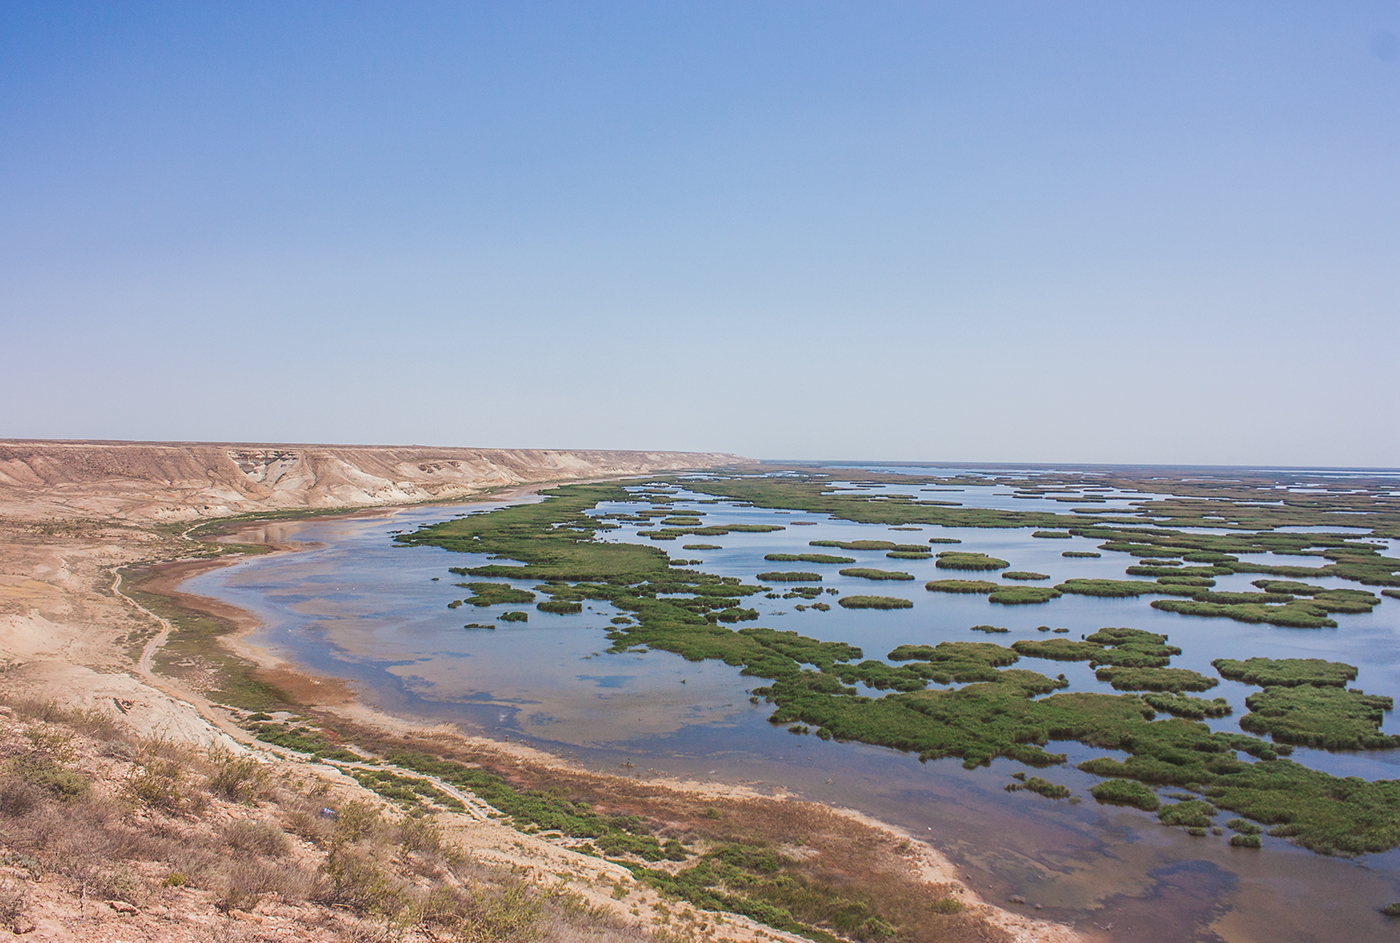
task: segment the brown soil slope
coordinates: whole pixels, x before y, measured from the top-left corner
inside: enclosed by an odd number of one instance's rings
[[[747,461],[733,455],[717,453],[475,449],[467,448],[177,443],[73,442],[0,440],[0,506],[22,518],[83,516],[174,521],[297,508],[367,507],[459,498],[493,488],[566,479],[617,476],[709,467]]]

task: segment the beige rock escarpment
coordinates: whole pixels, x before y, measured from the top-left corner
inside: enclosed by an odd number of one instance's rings
[[[125,520],[183,521],[275,510],[370,507],[460,498],[496,488],[572,479],[642,475],[747,462],[729,454],[654,451],[478,449],[471,448],[191,443],[78,442],[4,440],[0,442],[0,503],[8,514],[25,519],[78,515]]]

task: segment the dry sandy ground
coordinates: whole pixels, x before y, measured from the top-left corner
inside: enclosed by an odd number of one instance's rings
[[[335,789],[380,801],[337,770],[253,742],[220,709],[171,680],[150,674],[150,653],[168,627],[120,593],[118,575],[124,565],[185,557],[192,547],[177,531],[153,523],[214,513],[209,506],[181,504],[182,500],[204,501],[204,492],[174,485],[173,473],[159,488],[148,477],[131,476],[130,464],[104,473],[61,471],[65,456],[111,454],[51,444],[43,449],[30,447],[24,469],[44,465],[46,476],[18,487],[0,482],[0,695],[12,702],[27,698],[107,711],[142,736],[254,752],[271,763],[294,764],[301,773],[332,780]],[[789,936],[738,917],[698,913],[687,905],[667,907],[652,891],[639,887],[624,868],[570,850],[564,843],[527,836],[495,820],[475,797],[458,795],[467,803],[467,813],[441,815],[448,835],[478,861],[508,866],[547,884],[566,879],[571,889],[623,918],[710,940],[784,939]],[[193,893],[172,896],[159,913],[125,913],[36,888],[34,939],[126,940],[212,939],[229,930],[228,921]],[[962,885],[951,863],[921,842],[850,812],[839,812],[843,827],[868,830],[872,840],[902,849],[902,879],[957,887],[953,892],[985,918],[990,939],[1066,943],[1080,939],[1072,930],[989,906]],[[355,704],[334,682],[303,677],[285,665],[267,662],[281,682],[311,703],[356,722],[399,734],[443,736],[443,731],[423,731]],[[307,933],[309,916],[271,901],[246,918],[242,939],[338,938]],[[734,789],[680,782],[646,784],[684,795],[695,801],[782,802]],[[558,759],[494,741],[472,741],[453,734],[467,750],[511,751],[515,763],[561,766]],[[605,476],[614,466],[576,461],[567,468],[582,477]],[[149,470],[171,459],[162,446],[141,460]],[[168,574],[170,584],[207,562],[192,562]],[[0,450],[0,468],[16,478],[13,443],[10,459]],[[689,466],[712,464],[731,457],[690,456]],[[572,771],[593,778],[606,794],[610,777]],[[398,500],[424,500],[423,492],[396,493]],[[812,805],[812,815],[832,816],[831,810]],[[179,459],[197,467],[198,452]],[[665,460],[680,468],[683,460],[671,453]],[[303,493],[295,498],[304,507],[314,499]],[[240,655],[263,655],[242,644]],[[619,884],[629,890],[620,900],[615,895]],[[227,456],[229,447],[204,447]],[[186,481],[200,477],[186,468]]]

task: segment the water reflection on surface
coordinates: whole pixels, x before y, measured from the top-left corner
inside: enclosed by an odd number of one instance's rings
[[[367,702],[384,710],[520,740],[576,756],[595,768],[753,784],[859,809],[927,837],[956,861],[992,901],[1020,893],[1045,916],[1088,928],[1114,926],[1107,938],[1155,941],[1376,939],[1385,929],[1375,907],[1400,896],[1400,855],[1392,853],[1355,862],[1326,859],[1266,837],[1264,851],[1230,848],[1223,838],[1193,838],[1139,811],[1097,806],[1085,791],[1096,780],[1071,765],[1101,751],[1061,743],[1072,763],[1037,774],[1072,788],[1080,804],[1003,790],[1020,766],[1004,759],[970,772],[954,759],[925,763],[891,750],[793,735],[766,722],[770,707],[750,704],[748,690],[761,682],[717,662],[692,663],[662,652],[607,653],[612,607],[595,601],[580,615],[554,616],[527,606],[447,607],[470,594],[446,568],[485,562],[478,556],[392,545],[390,533],[464,513],[459,505],[268,525],[266,539],[306,546],[300,553],[257,558],[192,579],[186,589],[219,597],[256,613],[265,625],[251,640],[317,673],[349,679]],[[1172,663],[1213,676],[1212,658],[1322,657],[1362,666],[1357,685],[1372,693],[1400,693],[1400,637],[1391,600],[1369,615],[1339,616],[1336,630],[1294,630],[1180,616],[1151,609],[1149,600],[1065,596],[1041,606],[999,607],[980,597],[925,592],[923,581],[968,575],[937,570],[933,560],[887,560],[881,552],[825,551],[857,557],[857,565],[908,571],[914,582],[872,584],[820,566],[826,588],[909,597],[915,608],[888,612],[795,610],[798,600],[749,598],[765,625],[859,645],[877,659],[899,644],[974,638],[967,627],[987,622],[1010,630],[992,641],[1046,637],[1037,626],[1067,626],[1072,639],[1106,625],[1126,625],[1167,634],[1184,652]],[[1094,550],[1095,540],[1030,538],[1030,530],[924,527],[917,532],[748,508],[677,501],[674,512],[703,511],[705,523],[816,523],[772,533],[691,538],[722,550],[684,551],[685,539],[658,545],[710,572],[745,579],[775,566],[763,554],[807,552],[809,540],[874,538],[913,543],[943,536],[1059,581],[1073,577],[1122,578],[1128,557],[1064,558],[1064,550]],[[1390,778],[1400,773],[1400,754],[1332,754],[1300,749],[1297,760],[1338,775]],[[880,489],[983,507],[1062,509],[1075,506],[1017,499],[1004,486],[935,494],[884,486]],[[1068,676],[1074,689],[1112,691],[1083,664],[1025,661],[1025,667]],[[1227,680],[1206,696],[1226,696],[1237,714],[1210,722],[1216,729],[1235,730],[1251,687]],[[495,620],[506,609],[528,610],[529,623],[511,624]],[[1249,576],[1221,577],[1218,589],[1251,589]],[[649,542],[629,524],[604,539]],[[1124,504],[1162,496],[1111,495]],[[635,504],[599,508],[630,513]],[[1326,578],[1321,585],[1355,586]],[[1384,729],[1400,732],[1390,715]]]

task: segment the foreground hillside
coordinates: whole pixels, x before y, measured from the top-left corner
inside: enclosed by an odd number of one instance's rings
[[[461,498],[494,489],[570,479],[636,475],[745,462],[737,456],[717,453],[352,446],[183,443],[72,442],[0,440],[0,502],[6,515],[30,518],[77,515],[132,520],[179,521],[265,511],[369,507]]]

